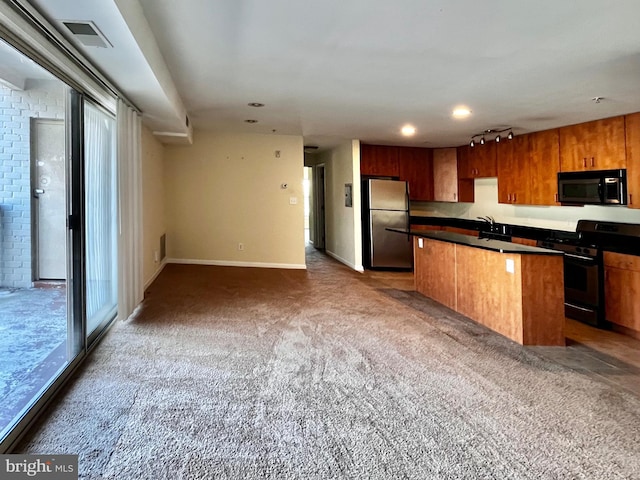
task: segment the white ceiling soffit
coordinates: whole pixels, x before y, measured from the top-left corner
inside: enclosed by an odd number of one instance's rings
[[[93,1],[63,0],[33,0],[32,4],[56,26],[63,35],[101,70],[142,112],[144,122],[163,143],[192,143],[192,127],[187,117],[187,113],[145,17],[137,0],[105,0],[97,2]],[[64,24],[70,22],[84,23],[91,22],[110,48],[104,48],[84,45],[81,40],[87,40],[74,35]]]
[[[440,147],[466,144],[476,132],[508,126],[517,134],[640,111],[640,2],[636,0],[600,0],[519,2],[511,0],[485,0],[479,8],[477,0],[365,0],[306,2],[287,0],[32,0],[51,19],[93,20],[114,48],[79,48],[145,113],[144,122],[157,132],[186,134],[186,108],[195,128],[223,131],[302,135],[306,143],[326,147],[355,138],[370,143]],[[452,110],[461,103],[473,111],[467,120],[452,119]],[[408,122],[417,128],[415,137],[401,137],[400,128]],[[263,108],[248,107],[249,102],[265,103]],[[591,102],[592,97],[605,97],[600,103]]]
[[[501,126],[513,126],[517,134],[640,110],[640,0],[521,1],[505,0],[407,0],[327,0],[312,2],[285,0],[139,0],[184,102],[196,128],[304,135],[305,143],[323,145],[337,138],[356,138],[367,142],[427,146],[450,146],[468,143],[472,134]],[[452,110],[462,103],[474,112],[466,121],[452,119]],[[418,133],[411,139],[401,137],[399,128],[407,122],[414,125]],[[247,108],[249,102],[264,102],[264,108]],[[606,98],[598,105],[590,100],[596,95]],[[254,118],[260,123],[246,124],[243,120]]]

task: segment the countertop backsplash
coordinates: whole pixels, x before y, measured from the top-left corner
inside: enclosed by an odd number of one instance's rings
[[[475,219],[479,216],[491,216],[499,223],[552,229],[556,230],[575,231],[578,220],[583,219],[602,220],[640,224],[640,209],[631,209],[624,206],[594,206],[590,205],[582,207],[536,206],[518,206],[498,203],[497,178],[484,178],[475,180],[475,203],[419,202],[411,202],[411,214],[418,216],[436,216]]]

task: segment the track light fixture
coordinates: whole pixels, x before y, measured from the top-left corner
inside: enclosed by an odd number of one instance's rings
[[[485,135],[496,134],[495,138],[495,142],[498,143],[504,138],[500,134],[507,131],[509,132],[506,138],[511,141],[514,137],[514,135],[512,131],[512,127],[509,127],[501,129],[488,129],[478,134],[474,134],[471,138],[469,145],[470,147],[474,147],[476,144],[476,138],[480,136],[479,142],[480,146],[485,144]]]

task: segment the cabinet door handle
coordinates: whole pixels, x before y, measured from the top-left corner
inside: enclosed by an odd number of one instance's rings
[[[629,204],[632,205],[633,203],[632,195],[630,192],[629,197]]]
[[[586,167],[587,165],[587,160],[585,156],[583,159],[583,167]]]
[[[555,193],[555,201],[557,204],[558,200],[558,193]]]
[[[513,196],[513,202],[516,203],[516,197],[517,199],[516,195],[518,194],[514,193]]]
[[[511,202],[511,194],[508,194],[508,202]]]
[[[594,157],[591,157],[591,167],[594,167],[595,166],[595,162]]]
[[[454,200],[457,200],[457,193],[454,193],[453,196]]]

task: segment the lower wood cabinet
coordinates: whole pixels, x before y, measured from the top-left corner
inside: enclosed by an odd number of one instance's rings
[[[457,272],[456,294],[457,298],[457,311],[473,319],[495,331],[523,345],[565,345],[564,326],[564,296],[563,289],[558,287],[558,282],[562,282],[563,274],[563,261],[561,256],[503,254],[471,247],[457,246],[456,252]],[[509,272],[506,266],[507,259],[513,262],[513,272]]]
[[[562,255],[509,254],[425,238],[414,238],[414,274],[416,291],[439,302],[452,309],[523,345],[565,345],[564,324],[563,260]]]
[[[414,238],[414,268],[415,290],[424,294],[444,305],[452,309],[456,309],[456,290],[450,287],[455,284],[456,265],[455,252],[455,244],[425,239]],[[422,247],[418,246],[421,239]]]
[[[608,321],[640,333],[640,257],[611,252],[604,252],[605,284],[605,316]]]

